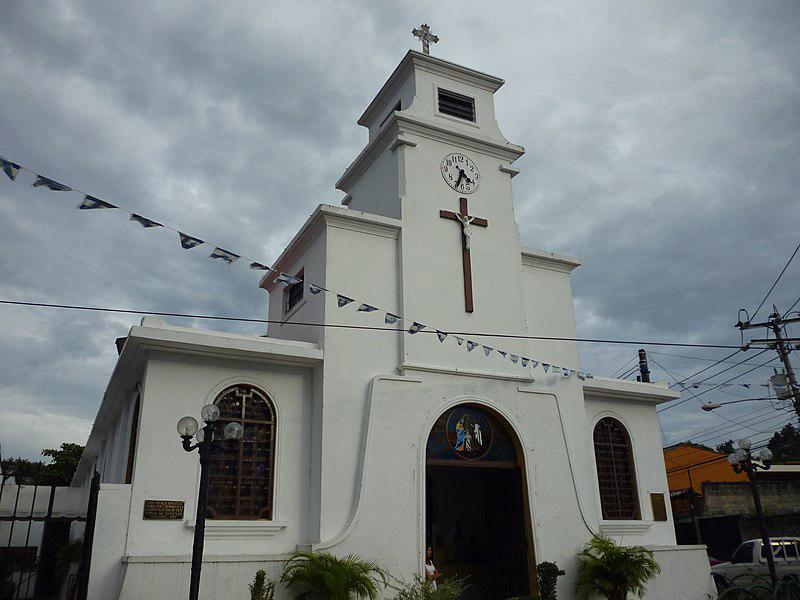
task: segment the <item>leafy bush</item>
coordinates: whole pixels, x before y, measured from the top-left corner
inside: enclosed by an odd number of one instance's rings
[[[608,600],[626,600],[631,593],[643,596],[648,582],[660,572],[660,567],[654,559],[651,551],[641,546],[621,547],[608,538],[596,537],[578,554],[579,563],[576,590],[579,597],[585,599],[595,594]]]
[[[298,585],[308,589],[299,597],[304,598],[316,598],[320,600],[350,600],[352,593],[361,598],[377,599],[379,585],[386,586],[386,571],[374,561],[366,561],[355,555],[340,558],[328,552],[295,552],[284,566],[280,581],[287,584],[289,588]]]
[[[71,564],[77,563],[81,560],[83,551],[83,540],[78,538],[59,548],[56,554],[56,561],[55,572],[57,581],[61,582],[68,572]]]
[[[464,576],[455,576],[442,578],[438,580],[436,589],[433,588],[431,582],[425,580],[416,575],[414,582],[409,584],[400,584],[400,586],[391,586],[398,592],[393,598],[393,600],[459,600],[464,592],[468,587],[468,577]]]
[[[561,570],[555,563],[544,561],[537,565],[537,571],[538,589],[540,600],[556,600],[557,596],[557,581],[558,577],[565,575],[565,571]]]
[[[253,581],[249,586],[250,594],[250,600],[273,600],[275,591],[276,583],[274,580],[267,580],[265,570],[258,570]]]

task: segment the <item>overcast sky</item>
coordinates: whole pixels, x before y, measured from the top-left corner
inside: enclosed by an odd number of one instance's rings
[[[506,79],[496,97],[497,118],[508,139],[527,148],[513,185],[522,244],[582,258],[573,280],[579,336],[726,344],[738,344],[737,308],[755,308],[800,240],[800,107],[800,4],[796,2],[468,2],[319,2],[61,2],[5,2],[0,28],[0,154],[105,199],[250,256],[271,261],[319,203],[338,204],[343,195],[332,186],[368,139],[354,122],[408,49],[418,47],[409,30],[426,21],[441,38],[432,54]],[[179,249],[174,233],[141,229],[114,211],[76,211],[80,196],[30,188],[31,176],[21,174],[18,182],[0,181],[0,299],[266,317],[266,298],[255,273],[238,264],[230,267]],[[66,440],[84,443],[116,357],[113,341],[139,320],[131,316],[0,306],[0,441],[4,455],[33,456]],[[727,407],[721,415],[701,413],[694,399],[662,415],[667,442],[740,418],[751,427],[722,430],[709,443],[781,426],[789,416],[750,402]],[[635,355],[636,346],[583,345],[581,366],[599,375],[612,375]],[[653,358],[680,378],[712,363],[665,353],[718,360],[730,351],[651,347]],[[800,296],[800,258],[796,259],[768,301],[786,309]],[[729,388],[704,394],[702,400],[724,401],[764,392]],[[736,381],[764,384],[771,369],[763,366]],[[720,382],[753,367],[742,365],[710,381]],[[241,324],[227,330],[258,334],[264,327]],[[752,366],[770,358],[749,353]],[[671,378],[653,363],[655,379]],[[220,329],[221,324],[174,322]]]

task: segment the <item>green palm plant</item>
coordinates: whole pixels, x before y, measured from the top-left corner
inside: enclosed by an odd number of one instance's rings
[[[579,565],[576,586],[576,591],[579,597],[585,599],[595,594],[608,600],[627,600],[629,594],[643,595],[648,582],[660,572],[660,568],[651,551],[641,546],[623,547],[608,538],[596,537],[578,554]]]
[[[386,572],[377,562],[364,560],[353,554],[341,558],[327,552],[308,552],[298,551],[293,554],[284,566],[281,580],[289,588],[297,585],[308,589],[300,597],[307,598],[316,598],[322,600],[350,600],[353,594],[358,598],[378,599],[380,586],[386,586]]]

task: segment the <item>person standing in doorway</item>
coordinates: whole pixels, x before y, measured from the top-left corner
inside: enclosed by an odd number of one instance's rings
[[[432,547],[428,546],[426,550],[425,571],[425,580],[429,583],[432,590],[437,590],[437,585],[436,580],[442,575],[434,565],[432,554],[433,555]]]

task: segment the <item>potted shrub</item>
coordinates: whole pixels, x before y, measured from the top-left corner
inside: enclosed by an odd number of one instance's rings
[[[289,587],[298,586],[306,589],[299,597],[320,600],[349,600],[353,597],[377,600],[379,587],[386,587],[386,572],[376,562],[364,560],[353,554],[341,558],[327,552],[311,552],[299,551],[294,553],[284,566],[280,581]]]
[[[660,567],[654,559],[651,551],[641,546],[623,547],[608,538],[596,537],[578,555],[579,566],[576,587],[576,592],[580,598],[588,598],[595,594],[607,600],[627,600],[630,594],[643,596],[648,582],[660,572]]]

